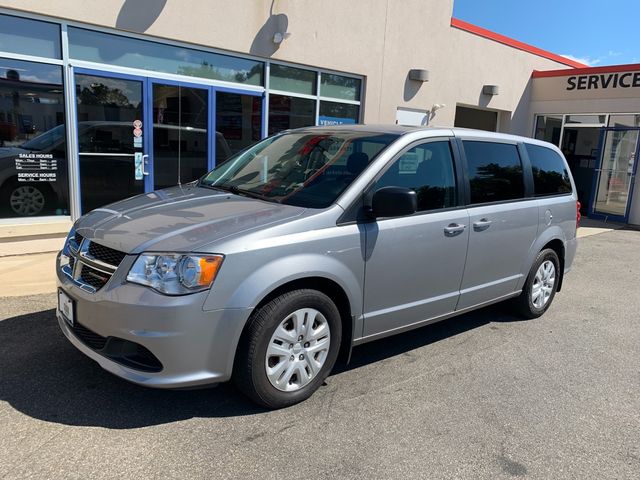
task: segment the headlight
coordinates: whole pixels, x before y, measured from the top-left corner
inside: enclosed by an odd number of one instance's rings
[[[138,257],[127,276],[129,282],[135,283],[151,287],[162,293],[170,295],[179,295],[192,293],[208,289],[214,281],[223,260],[223,255],[179,254],[163,253],[161,254],[143,254]]]

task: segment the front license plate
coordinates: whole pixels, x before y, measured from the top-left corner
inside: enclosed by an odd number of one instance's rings
[[[60,289],[58,292],[58,310],[64,319],[72,326],[74,325],[74,307],[73,300],[69,297]]]

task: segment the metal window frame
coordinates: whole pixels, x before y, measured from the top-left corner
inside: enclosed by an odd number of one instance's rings
[[[180,41],[132,32],[126,32],[112,28],[87,24],[71,20],[52,17],[36,13],[13,10],[0,6],[0,14],[60,25],[61,59],[44,57],[0,51],[0,58],[34,62],[61,66],[63,70],[63,85],[67,148],[69,216],[50,216],[36,217],[39,221],[51,219],[78,219],[81,213],[78,144],[77,129],[70,127],[76,124],[77,115],[74,86],[74,69],[83,70],[133,77],[146,77],[148,80],[174,82],[209,88],[210,126],[215,124],[215,96],[216,91],[224,91],[254,95],[263,95],[261,136],[266,138],[268,130],[268,102],[270,93],[315,100],[315,125],[319,120],[320,101],[325,101],[355,105],[359,106],[357,122],[361,122],[364,117],[363,100],[366,88],[366,75],[280,60],[276,61],[266,58]],[[69,50],[69,26],[134,39],[154,42],[159,44],[191,49],[243,59],[263,62],[263,85],[259,86],[167,73],[80,60],[71,58]],[[276,90],[271,91],[269,87],[270,68],[272,64],[286,66],[316,72],[315,96]],[[322,74],[339,75],[361,81],[358,101],[320,96]],[[215,139],[209,139],[210,152],[209,167],[215,166]]]

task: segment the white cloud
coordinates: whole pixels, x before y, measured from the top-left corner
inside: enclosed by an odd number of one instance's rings
[[[617,57],[623,55],[623,52],[613,51],[614,50],[609,50],[608,52],[608,56],[611,57]]]
[[[602,62],[602,58],[579,57],[573,55],[567,54],[562,54],[560,55],[571,60],[585,64],[589,66],[595,66]]]

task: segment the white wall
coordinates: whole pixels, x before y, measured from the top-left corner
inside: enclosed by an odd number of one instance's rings
[[[274,53],[271,32],[275,21],[284,17],[269,17],[272,0],[168,0],[162,10],[156,8],[163,3],[152,0],[82,0],[0,0],[0,6],[109,27],[132,30],[150,35],[224,49],[234,52],[249,53],[319,67],[360,74],[366,77],[366,93],[364,103],[364,120],[368,123],[394,123],[397,107],[427,110],[436,102],[448,105],[437,113],[431,124],[453,126],[456,103],[502,110],[501,125],[508,126],[515,133],[530,133],[530,113],[528,105],[530,76],[533,69],[544,70],[566,68],[562,64],[450,27],[453,0],[274,0],[272,14],[286,14],[290,36]],[[408,80],[407,75],[411,68],[424,68],[431,72],[431,80],[423,85]],[[484,84],[500,85],[500,95],[492,98],[480,94]]]

